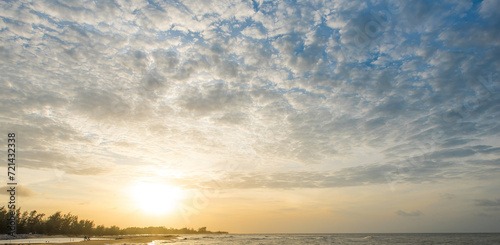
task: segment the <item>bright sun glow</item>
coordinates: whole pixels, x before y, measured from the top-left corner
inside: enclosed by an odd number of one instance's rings
[[[142,211],[151,214],[165,214],[176,210],[181,197],[182,192],[180,188],[167,185],[152,183],[147,183],[141,182],[136,185],[133,190],[133,195],[136,202]]]

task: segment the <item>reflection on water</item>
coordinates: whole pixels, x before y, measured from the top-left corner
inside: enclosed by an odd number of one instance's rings
[[[74,238],[64,237],[60,237],[58,238],[38,238],[18,239],[4,240],[0,240],[0,244],[21,244],[40,243],[62,243],[75,242],[79,242],[84,241],[84,238]],[[111,239],[105,238],[91,238],[91,240],[109,240]]]
[[[343,234],[339,233],[331,233],[329,234],[238,234],[216,235],[182,235],[182,238],[177,239],[175,244],[182,245],[284,245],[302,245],[306,244],[323,245],[337,244],[350,245],[376,245],[399,244],[411,245],[432,244],[449,244],[458,245],[481,244],[491,244],[500,245],[500,233],[447,233],[443,234],[437,233],[420,234],[416,233],[412,233],[408,234],[402,233],[389,234],[377,233],[368,234],[354,233]]]

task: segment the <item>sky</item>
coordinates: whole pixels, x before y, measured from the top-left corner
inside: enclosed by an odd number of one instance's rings
[[[24,1],[2,0],[0,4],[0,136],[5,152],[8,133],[16,133],[18,204],[24,210],[38,210],[49,215],[57,211],[68,212],[104,225],[133,226],[201,227],[238,233],[279,232],[499,232],[500,222],[500,93],[500,0],[401,1],[355,0],[323,1],[204,1],[113,0],[73,1],[51,0]],[[2,197],[6,206],[9,197],[4,190]],[[0,184],[7,189],[7,175]]]

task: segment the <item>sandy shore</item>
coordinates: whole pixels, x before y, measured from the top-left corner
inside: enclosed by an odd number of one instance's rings
[[[30,245],[52,244],[63,245],[94,245],[117,244],[146,244],[151,242],[155,240],[170,240],[174,239],[179,236],[173,235],[155,235],[151,236],[136,236],[114,237],[109,237],[114,239],[106,240],[94,240],[78,242],[64,243],[31,243]],[[16,244],[19,245],[21,244]]]
[[[172,235],[160,235],[156,236],[139,236],[123,237],[119,237],[114,240],[94,240],[86,241],[75,243],[72,244],[74,245],[76,244],[81,245],[94,245],[115,244],[133,244],[131,243],[140,244],[144,244],[149,243],[155,240],[171,240],[176,238],[178,236]]]

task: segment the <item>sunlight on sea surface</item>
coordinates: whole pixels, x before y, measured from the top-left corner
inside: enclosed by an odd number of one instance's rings
[[[213,244],[232,245],[259,245],[268,244],[272,245],[285,244],[289,245],[310,244],[315,244],[319,245],[328,244],[344,244],[348,245],[355,244],[371,244],[375,245],[382,244],[452,244],[456,245],[475,244],[500,244],[500,233],[472,233],[470,234],[239,234],[217,235],[183,235],[180,239],[176,240],[176,244],[189,245],[195,245],[202,244],[209,245]]]

